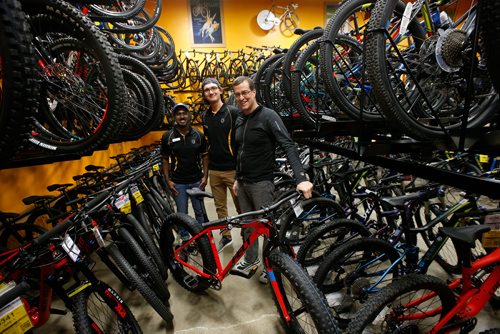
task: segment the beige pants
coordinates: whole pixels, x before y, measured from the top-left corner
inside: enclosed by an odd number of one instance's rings
[[[209,180],[212,193],[214,197],[214,202],[216,209],[217,214],[219,219],[224,218],[228,216],[227,201],[227,189],[229,189],[236,209],[239,214],[240,210],[238,200],[232,189],[234,183],[235,177],[235,171],[221,171],[209,170]],[[230,238],[231,234],[229,230],[222,231],[222,235]]]

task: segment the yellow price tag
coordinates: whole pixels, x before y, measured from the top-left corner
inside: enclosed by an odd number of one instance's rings
[[[159,171],[160,169],[160,168],[159,164],[155,164],[154,166],[153,164],[153,171]]]
[[[0,310],[0,332],[7,334],[22,334],[26,332],[33,327],[33,325],[25,308],[24,304],[19,297],[9,303]],[[3,284],[0,288],[0,294],[14,287],[15,285],[13,282],[8,284]]]
[[[132,193],[133,197],[135,198],[136,204],[139,204],[143,202],[144,200],[141,193],[139,192],[141,191],[137,191]]]
[[[480,163],[488,163],[489,161],[489,156],[487,155],[481,154],[480,153],[479,158]]]

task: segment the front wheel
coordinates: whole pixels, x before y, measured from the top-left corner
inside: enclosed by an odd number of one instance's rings
[[[138,323],[128,306],[124,303],[123,299],[119,297],[117,292],[103,282],[99,282],[96,284],[88,284],[84,289],[76,294],[73,298],[72,310],[75,332],[79,334],[96,333],[142,333]]]
[[[271,282],[270,286],[273,293],[273,297],[285,327],[288,333],[339,333],[338,328],[335,320],[329,310],[324,297],[301,267],[289,256],[275,250],[267,259],[267,263],[268,276]],[[279,304],[277,295],[283,298],[283,307]],[[286,320],[285,313],[288,313],[290,319]]]

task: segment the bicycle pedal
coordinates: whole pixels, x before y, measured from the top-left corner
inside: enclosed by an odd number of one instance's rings
[[[195,277],[187,275],[188,276],[185,276],[183,280],[186,285],[190,288],[192,289],[197,287],[199,283],[198,279]]]
[[[257,265],[255,265],[247,272],[238,271],[233,269],[230,272],[230,274],[239,276],[244,278],[249,279],[254,275],[257,270],[259,266]]]

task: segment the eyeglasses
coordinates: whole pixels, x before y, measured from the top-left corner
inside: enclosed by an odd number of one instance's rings
[[[210,88],[206,88],[202,91],[205,93],[208,93],[215,92],[219,90],[219,87],[208,87]]]
[[[247,97],[253,92],[248,90],[247,91],[243,91],[240,93],[238,92],[237,94],[235,91],[234,95],[237,99],[241,97],[242,96],[246,98]]]

